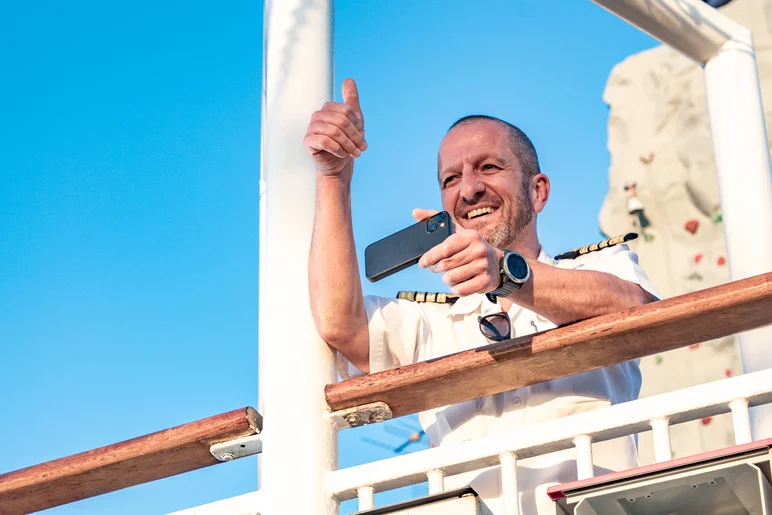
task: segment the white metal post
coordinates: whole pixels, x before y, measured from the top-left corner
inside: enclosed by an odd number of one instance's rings
[[[261,199],[262,224],[260,266],[262,271],[259,303],[260,315],[260,364],[261,402],[264,418],[261,494],[263,513],[270,515],[293,513],[308,515],[330,515],[338,513],[337,501],[326,493],[324,482],[327,472],[337,467],[337,429],[327,416],[323,386],[336,380],[332,353],[318,337],[310,312],[308,297],[307,264],[315,202],[314,169],[301,144],[312,113],[332,98],[332,0],[267,0],[264,20],[266,33],[264,112],[265,155],[262,176],[266,190]]]
[[[517,483],[517,456],[512,452],[504,452],[499,454],[502,499],[503,501],[505,515],[519,515],[519,495]]]
[[[670,421],[669,417],[658,417],[650,421],[654,445],[655,461],[658,463],[671,460],[672,458],[671,440],[669,431]]]
[[[588,479],[594,477],[594,469],[592,451],[592,436],[584,434],[576,436],[573,441],[576,449],[576,453],[577,475],[579,480]]]
[[[752,35],[750,31],[744,30],[734,35],[705,66],[705,79],[715,158],[730,273],[733,281],[772,270],[772,170]],[[772,368],[772,353],[769,349],[772,342],[772,326],[744,333],[739,337],[744,371],[749,372]],[[766,406],[753,410],[753,432],[756,439],[772,436],[772,410]]]

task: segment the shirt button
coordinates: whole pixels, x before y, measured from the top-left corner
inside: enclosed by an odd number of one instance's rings
[[[513,401],[512,401],[514,406],[517,407],[521,406],[522,402],[521,398],[519,397],[514,397]]]

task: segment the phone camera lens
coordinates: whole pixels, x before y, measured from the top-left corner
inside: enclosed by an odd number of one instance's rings
[[[431,223],[428,228],[430,232],[433,232],[437,230],[438,228],[438,224],[436,223]]]
[[[445,214],[443,213],[439,213],[436,217],[437,221],[443,221],[445,218]]]

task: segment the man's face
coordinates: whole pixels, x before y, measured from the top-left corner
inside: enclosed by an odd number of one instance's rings
[[[439,178],[443,208],[450,213],[462,227],[477,230],[491,245],[501,248],[514,244],[521,238],[523,230],[533,220],[533,208],[529,193],[523,189],[523,178],[521,166],[509,145],[507,128],[500,123],[490,120],[477,120],[454,127],[445,137],[440,147],[439,158]]]

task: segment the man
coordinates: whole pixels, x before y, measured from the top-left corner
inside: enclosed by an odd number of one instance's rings
[[[363,296],[352,230],[350,191],[354,160],[367,148],[362,114],[355,82],[348,78],[343,85],[343,103],[328,103],[313,115],[303,143],[317,166],[316,182],[317,202],[309,265],[309,286],[312,311],[319,334],[336,351],[339,370],[344,378],[378,371],[489,344],[492,332],[483,333],[477,317],[501,313],[506,326],[500,330],[513,337],[648,303],[656,297],[655,290],[637,264],[637,257],[624,246],[611,247],[570,260],[553,261],[541,248],[536,229],[536,216],[546,207],[551,183],[541,172],[533,145],[519,129],[495,118],[476,116],[461,119],[445,135],[438,154],[438,176],[443,208],[452,215],[455,232],[442,243],[424,254],[418,265],[439,274],[458,300],[452,305]],[[538,423],[636,398],[640,388],[638,362],[629,362],[422,413],[418,416],[433,445],[446,445]],[[544,492],[547,484],[577,479],[574,452],[565,451],[520,461],[518,476],[522,514],[555,512]],[[594,444],[595,472],[626,469],[638,465],[633,437]],[[446,478],[446,488],[472,484],[494,513],[501,513],[498,467]],[[436,212],[416,208],[412,215],[420,221]]]

